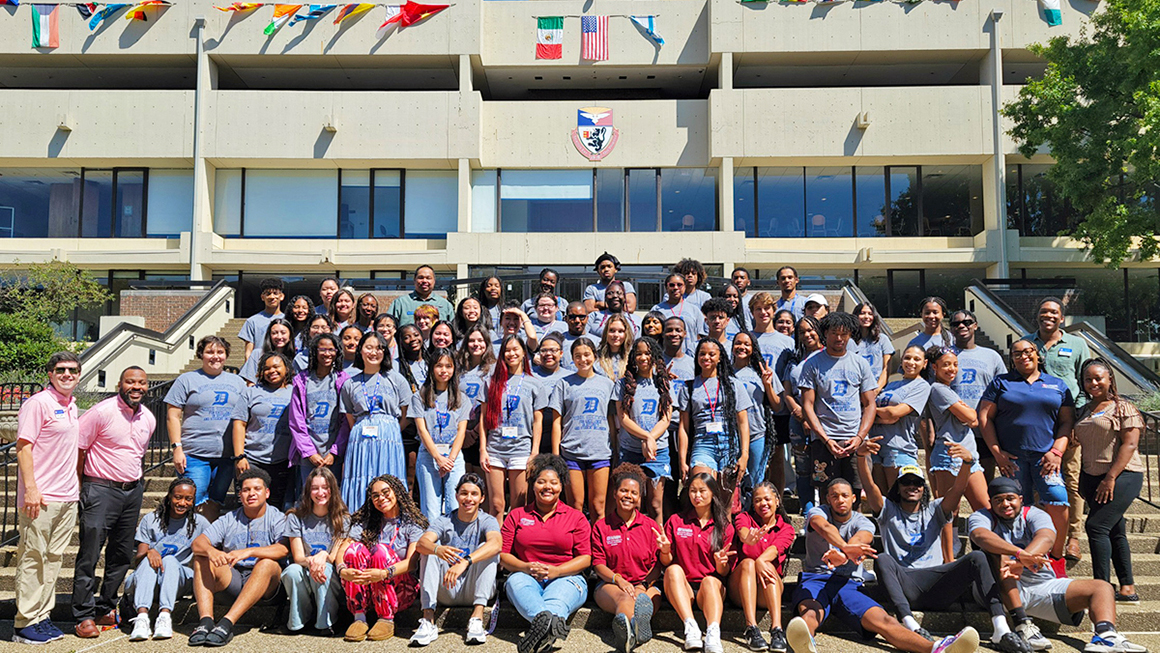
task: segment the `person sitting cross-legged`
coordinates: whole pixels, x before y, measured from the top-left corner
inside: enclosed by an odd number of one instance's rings
[[[264,470],[253,466],[238,477],[241,507],[218,518],[193,542],[194,562],[193,591],[201,621],[189,637],[189,646],[225,646],[233,637],[233,625],[259,600],[272,598],[280,587],[281,567],[289,552],[284,540],[285,517],[276,507],[268,505],[270,477]],[[215,626],[213,620],[214,595],[223,592],[235,600],[222,620]]]

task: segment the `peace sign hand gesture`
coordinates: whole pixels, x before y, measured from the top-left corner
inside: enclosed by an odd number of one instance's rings
[[[656,531],[656,541],[659,553],[663,555],[671,554],[671,542],[663,532],[664,531]]]

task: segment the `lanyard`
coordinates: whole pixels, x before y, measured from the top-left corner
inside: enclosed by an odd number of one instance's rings
[[[710,414],[710,421],[715,421],[715,411],[719,402],[720,392],[720,379],[716,380],[718,384],[716,388],[715,397],[710,397],[707,388],[707,384],[708,380],[706,379],[702,385]]]
[[[504,402],[505,416],[505,423],[510,421],[512,411],[514,407],[513,403],[518,405],[520,391],[521,391],[524,378],[524,374],[520,374],[519,384],[517,386],[513,394],[506,391],[509,388],[505,388],[505,398]],[[516,401],[513,402],[513,397]]]
[[[375,409],[375,405],[371,403],[370,398],[367,394],[366,389],[368,378],[365,372],[362,373],[363,381],[361,390],[368,413],[373,413]],[[378,399],[379,407],[385,411],[385,399],[381,392],[381,376],[375,373],[375,382],[374,397]]]
[[[439,431],[440,441],[443,439],[445,428],[447,424],[441,422],[440,417],[441,414],[439,410],[439,398],[437,395],[435,402],[435,417],[436,425]],[[450,419],[449,410],[448,408],[448,418],[447,422],[449,423]],[[449,403],[445,397],[444,404]]]

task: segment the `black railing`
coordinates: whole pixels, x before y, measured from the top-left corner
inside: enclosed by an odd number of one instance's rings
[[[164,399],[172,385],[173,381],[167,381],[163,383],[151,386],[142,402],[143,407],[151,411],[155,416],[157,424],[154,434],[150,440],[142,462],[144,474],[152,471],[172,461],[172,452],[168,436],[167,409]]]
[[[7,411],[18,410],[23,401],[43,388],[42,384],[36,383],[4,383],[0,385],[0,411]]]
[[[2,504],[3,508],[0,512],[0,545],[6,545],[16,540],[16,532],[18,509],[16,502],[17,474],[16,443],[14,441],[0,446],[0,464],[2,468],[4,495]],[[19,409],[23,401],[43,388],[40,383],[0,383],[0,411],[15,411]]]
[[[1160,508],[1160,483],[1154,481],[1154,476],[1160,474],[1160,413],[1142,411],[1145,426],[1141,434],[1138,446],[1138,450],[1145,464],[1145,482],[1140,494],[1139,499],[1155,507]]]

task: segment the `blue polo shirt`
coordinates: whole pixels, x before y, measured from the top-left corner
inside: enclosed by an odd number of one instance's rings
[[[995,403],[997,407],[995,426],[1000,446],[1005,451],[1014,455],[1031,454],[1039,456],[1049,451],[1054,445],[1056,424],[1061,407],[1075,407],[1075,401],[1066,383],[1060,378],[1044,373],[1033,383],[1027,383],[1017,370],[996,376],[983,393],[980,400]]]

